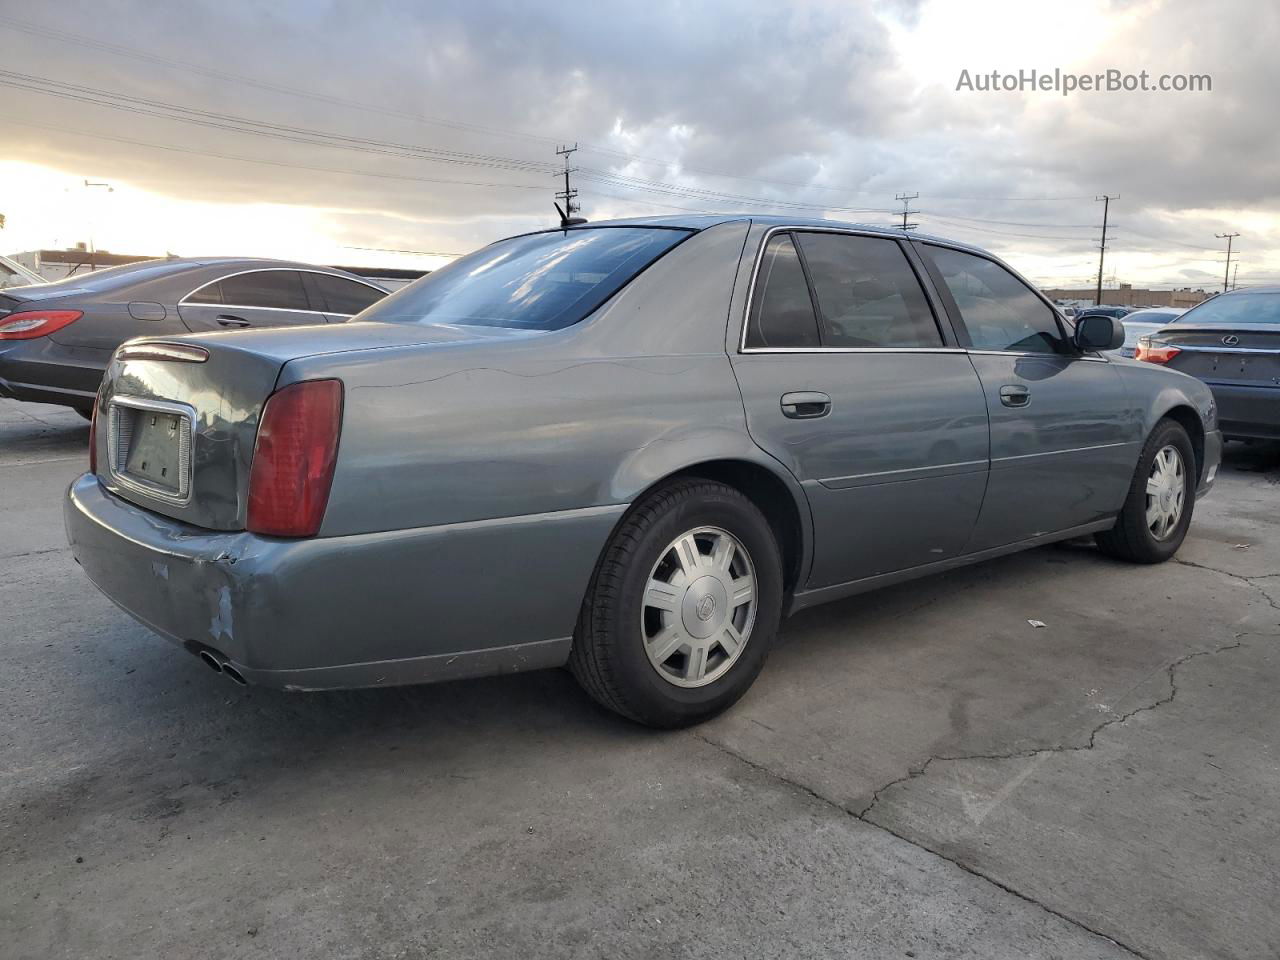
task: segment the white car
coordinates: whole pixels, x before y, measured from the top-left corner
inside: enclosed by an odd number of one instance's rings
[[[41,284],[47,282],[43,277],[23,266],[19,263],[4,256],[0,256],[0,288],[23,286],[35,284]]]
[[[1182,308],[1150,308],[1133,311],[1120,319],[1126,332],[1125,341],[1121,348],[1112,352],[1118,355],[1129,358],[1134,357],[1137,344],[1140,337],[1153,333],[1173,321],[1186,310]]]

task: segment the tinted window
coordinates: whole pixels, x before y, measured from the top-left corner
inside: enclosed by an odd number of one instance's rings
[[[791,236],[781,233],[771,238],[765,250],[760,266],[752,301],[746,346],[751,348],[816,347],[820,345],[817,323],[806,279]]]
[[[185,302],[197,304],[222,304],[223,302],[220,283],[209,283],[185,297]]]
[[[560,329],[583,319],[662,254],[688,236],[690,231],[642,227],[577,229],[536,234],[502,241],[459,259],[374,304],[360,319],[388,322],[420,322],[509,327],[544,330]]]
[[[1010,272],[992,261],[973,255],[945,248],[926,247],[957,305],[975,349],[1051,353],[1063,352],[1065,347],[1054,311]]]
[[[942,339],[921,286],[903,251],[894,240],[825,233],[801,233],[797,234],[822,318],[824,346],[838,347],[941,347]]]
[[[228,277],[217,284],[221,298],[220,302],[229,305],[280,309],[307,310],[312,309],[306,296],[300,272],[289,270],[267,270],[245,273]]]
[[[1199,323],[1232,325],[1243,323],[1280,323],[1280,294],[1270,293],[1234,293],[1215,297],[1187,311],[1171,322],[1181,324]]]
[[[382,291],[361,283],[341,277],[325,274],[311,274],[323,298],[328,312],[353,316],[387,295]]]

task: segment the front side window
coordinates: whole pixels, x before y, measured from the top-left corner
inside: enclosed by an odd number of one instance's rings
[[[923,348],[943,346],[941,335],[919,280],[898,243],[890,239],[831,233],[801,233],[797,234],[815,294],[823,326],[823,345],[830,347],[863,348]]]
[[[599,227],[533,234],[501,241],[459,259],[377,302],[360,317],[362,321],[434,323],[557,330],[582,320],[658,258],[688,236],[692,231],[646,227]]]
[[[221,300],[191,302],[220,302],[227,305],[276,309],[311,310],[303,285],[301,274],[292,270],[268,270],[250,272],[228,277],[216,284]]]
[[[755,349],[780,348],[814,348],[820,345],[817,322],[807,282],[792,237],[788,234],[777,234],[769,240],[761,261],[752,300],[746,346]]]
[[[384,292],[367,285],[342,277],[318,273],[313,276],[328,311],[340,315],[355,315],[386,296]]]
[[[1062,353],[1066,350],[1055,312],[1012,273],[990,260],[952,249],[926,245],[924,251],[933,261],[956,304],[974,349],[1017,352]]]

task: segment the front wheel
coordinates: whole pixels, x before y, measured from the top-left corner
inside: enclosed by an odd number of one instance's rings
[[[690,477],[657,489],[636,505],[617,530],[604,553],[584,601],[570,659],[571,670],[587,692],[602,705],[636,721],[655,727],[688,726],[712,717],[740,699],[762,669],[780,620],[782,584],[780,553],[766,518],[742,493],[722,483]]]
[[[1193,447],[1185,429],[1174,420],[1162,420],[1153,431],[1143,449],[1124,505],[1113,528],[1094,535],[1100,549],[1109,555],[1132,562],[1155,563],[1166,561],[1176,553],[1186,536],[1194,508],[1197,470]]]

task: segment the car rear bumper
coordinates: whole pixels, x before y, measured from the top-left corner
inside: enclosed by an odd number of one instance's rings
[[[86,409],[91,407],[111,353],[107,351],[65,347],[46,338],[0,343],[0,396],[25,401],[58,404]]]
[[[72,483],[64,504],[64,519],[74,555],[92,582],[117,605],[155,632],[197,654],[207,652],[253,683],[292,689],[325,689],[427,682],[559,666],[567,660],[574,624],[595,561],[623,506],[344,537],[288,540],[200,529],[148,512],[108,492],[90,473]]]
[[[1212,430],[1205,433],[1203,455],[1203,463],[1196,494],[1197,499],[1207,494],[1213,488],[1221,462],[1224,442],[1222,432],[1218,430]]]
[[[1280,385],[1267,385],[1254,386],[1208,382],[1217,404],[1219,425],[1224,435],[1229,438],[1256,439],[1280,439]]]

